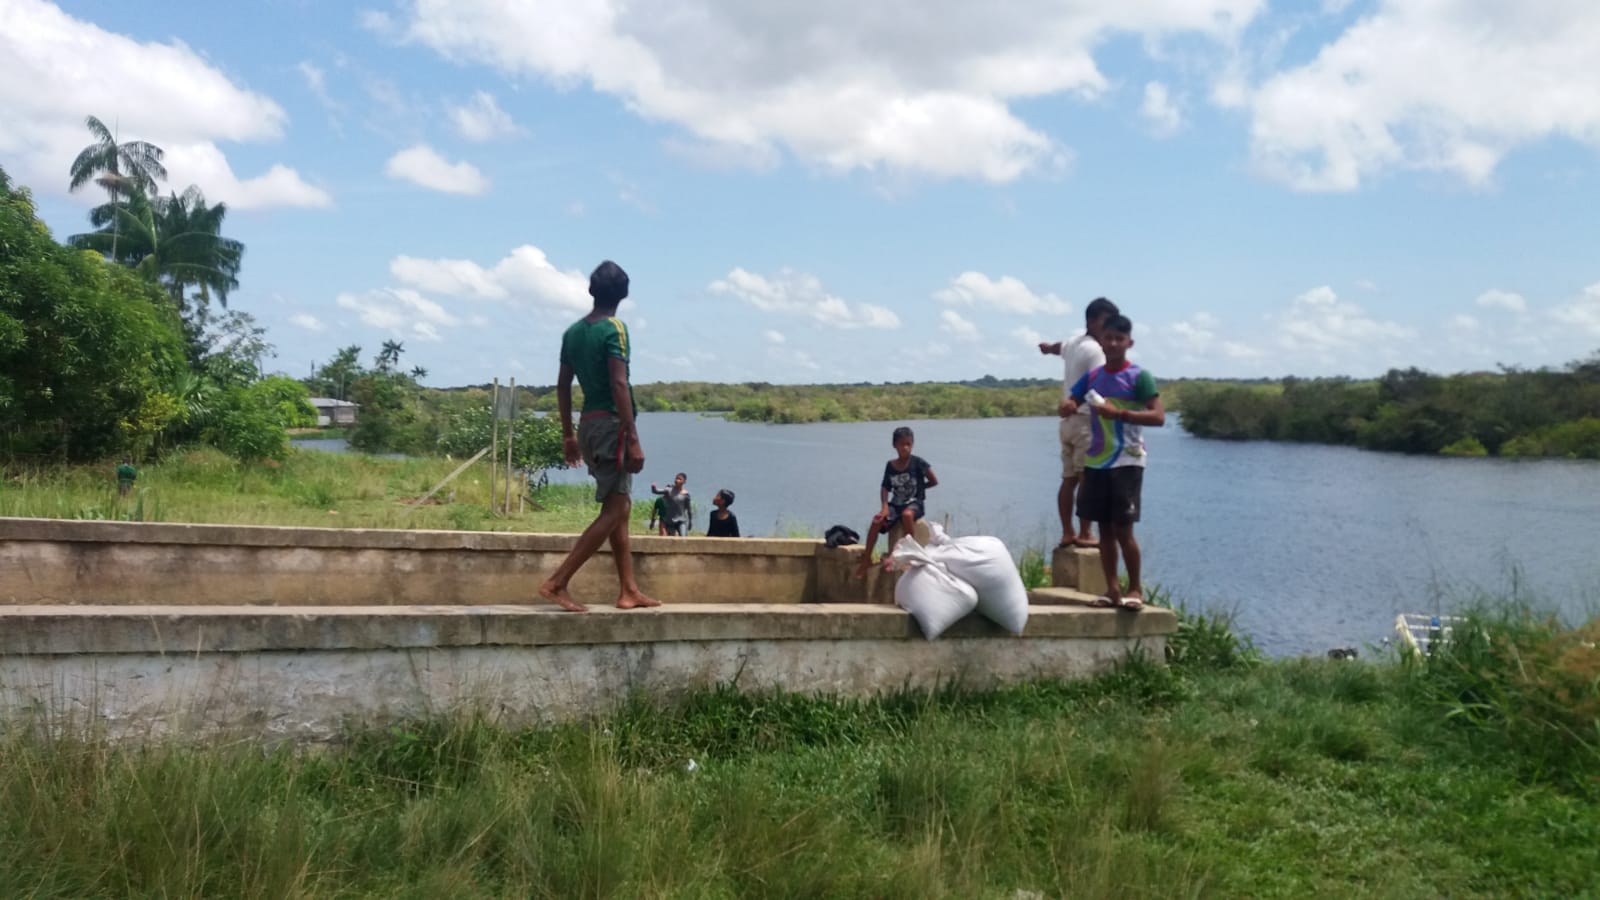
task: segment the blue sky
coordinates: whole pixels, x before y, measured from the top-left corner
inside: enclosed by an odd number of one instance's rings
[[[1135,320],[1136,355],[1159,376],[1368,375],[1411,363],[1437,371],[1562,364],[1600,349],[1599,241],[1600,8],[1585,0],[1520,4],[1459,0],[1148,0],[1008,3],[683,0],[672,4],[435,0],[350,6],[304,2],[126,4],[0,0],[0,166],[31,189],[58,238],[84,230],[94,192],[65,193],[88,113],[167,149],[173,189],[193,183],[229,207],[228,232],[248,246],[234,307],[257,316],[278,349],[272,366],[298,376],[345,344],[399,339],[434,384],[553,381],[560,330],[584,310],[586,272],[607,257],[632,275],[635,380],[897,381],[1056,375],[1034,345],[1069,334],[1089,298],[1110,295]]]

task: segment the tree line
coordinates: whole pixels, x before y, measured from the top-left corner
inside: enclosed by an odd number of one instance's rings
[[[222,235],[226,204],[209,205],[197,187],[160,196],[156,186],[167,177],[161,148],[145,142],[122,142],[96,117],[85,120],[94,141],[70,164],[69,186],[73,191],[92,183],[106,191],[108,200],[89,212],[93,230],[57,243],[37,214],[31,194],[0,169],[0,461],[42,464],[96,460],[116,456],[143,457],[193,442],[208,442],[241,459],[280,458],[287,450],[287,428],[316,424],[305,387],[293,379],[263,373],[262,363],[274,350],[249,314],[226,310],[227,294],[236,289],[245,246]]]
[[[1271,385],[1196,384],[1184,393],[1181,423],[1186,430],[1202,438],[1255,439],[1350,445],[1376,450],[1446,455],[1546,456],[1600,459],[1600,353],[1562,367],[1531,370],[1504,368],[1498,372],[1438,375],[1413,368],[1392,370],[1377,380],[1358,381],[1346,378],[1290,379]]]

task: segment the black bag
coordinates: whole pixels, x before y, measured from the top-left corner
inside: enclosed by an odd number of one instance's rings
[[[858,533],[844,525],[834,525],[825,531],[825,545],[832,548],[857,544],[860,538]]]

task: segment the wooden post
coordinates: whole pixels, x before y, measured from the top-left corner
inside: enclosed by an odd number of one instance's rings
[[[511,377],[509,386],[510,396],[509,409],[510,413],[507,430],[506,481],[506,490],[504,511],[508,516],[511,512],[515,468],[513,460],[514,435],[516,419],[516,385],[515,378]]]
[[[497,376],[493,382],[491,401],[491,451],[489,455],[490,461],[489,505],[492,514],[497,511],[498,502],[496,472],[498,453],[498,418],[499,396],[499,380]]]

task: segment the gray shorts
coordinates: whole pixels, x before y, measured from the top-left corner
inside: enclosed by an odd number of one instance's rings
[[[623,467],[620,418],[614,415],[597,415],[579,419],[578,440],[583,460],[587,465],[589,474],[596,479],[596,502],[602,502],[611,494],[616,493],[631,496],[631,475]]]

